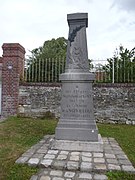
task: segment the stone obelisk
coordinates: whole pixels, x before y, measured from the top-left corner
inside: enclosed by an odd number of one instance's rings
[[[61,108],[61,112],[60,119],[57,126],[55,133],[55,138],[58,143],[61,140],[65,140],[74,142],[79,140],[79,147],[81,142],[99,142],[98,130],[96,124],[94,116],[93,107],[93,103],[92,84],[94,80],[94,74],[90,73],[89,71],[88,54],[87,50],[86,27],[88,27],[88,13],[75,13],[73,14],[68,14],[67,19],[69,27],[68,44],[67,49],[66,66],[65,73],[60,75],[60,79],[62,83],[62,91]]]

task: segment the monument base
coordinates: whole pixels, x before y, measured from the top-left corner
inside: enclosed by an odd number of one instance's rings
[[[64,127],[64,123],[62,123],[61,120],[58,124],[58,126],[55,131],[55,138],[58,140],[62,140],[79,141],[96,142],[98,141],[98,128],[97,130],[96,125],[93,125],[93,129],[90,129],[92,128],[92,124],[90,128],[90,123],[89,125],[87,122],[87,127],[81,128],[75,127],[79,124],[76,125],[72,123],[72,125],[70,122],[66,124],[67,126],[68,127]],[[78,125],[80,126],[84,126],[83,121]],[[69,126],[73,126],[75,128],[73,128]]]
[[[78,141],[62,140],[58,140],[54,139],[53,143],[52,141],[51,149],[60,150],[75,151],[81,151],[96,152],[103,152],[103,142],[100,134],[98,134],[98,140],[97,142],[83,141]]]

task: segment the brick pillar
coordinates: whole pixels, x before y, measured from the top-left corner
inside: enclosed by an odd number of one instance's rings
[[[4,43],[2,47],[3,51],[2,66],[2,115],[3,117],[7,117],[12,115],[16,115],[17,114],[19,94],[19,84],[20,78],[23,78],[24,68],[24,64],[25,50],[20,44],[16,43]]]

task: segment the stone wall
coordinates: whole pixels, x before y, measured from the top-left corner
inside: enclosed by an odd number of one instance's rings
[[[115,85],[110,84],[107,85],[99,85],[94,87],[94,98],[95,116],[97,121],[100,122],[114,123],[131,124],[135,124],[135,84],[113,84]]]
[[[56,84],[36,83],[31,85],[30,83],[26,83],[28,84],[20,85],[19,94],[19,114],[22,116],[37,117],[41,117],[46,116],[46,112],[50,111],[50,112],[54,113],[56,117],[59,117],[60,107],[61,86],[61,85],[56,83]]]
[[[131,124],[135,124],[135,84],[96,84],[98,85],[94,85],[93,90],[95,116],[97,122],[114,123]],[[59,117],[60,113],[59,114],[60,110],[61,88],[61,84],[32,84],[28,83],[30,84],[22,84],[20,85],[19,100],[19,109],[18,114],[21,116],[38,117],[42,117],[46,116],[46,112],[48,113],[49,111],[53,113],[57,117]]]

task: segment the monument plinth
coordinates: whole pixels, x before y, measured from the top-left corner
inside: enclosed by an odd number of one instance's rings
[[[76,13],[74,14],[68,14],[67,17],[69,27],[68,44],[67,49],[66,66],[65,73],[61,74],[60,79],[62,83],[62,91],[61,108],[61,112],[60,119],[57,126],[55,133],[55,137],[54,148],[61,148],[69,150],[68,147],[69,145],[70,150],[79,150],[78,147],[81,150],[86,147],[87,142],[88,151],[92,145],[91,143],[95,144],[95,146],[98,150],[98,151],[102,149],[102,143],[101,139],[98,134],[98,130],[96,124],[94,116],[93,107],[93,103],[92,84],[94,80],[94,75],[89,72],[88,54],[87,50],[86,29],[88,25],[88,13]]]

